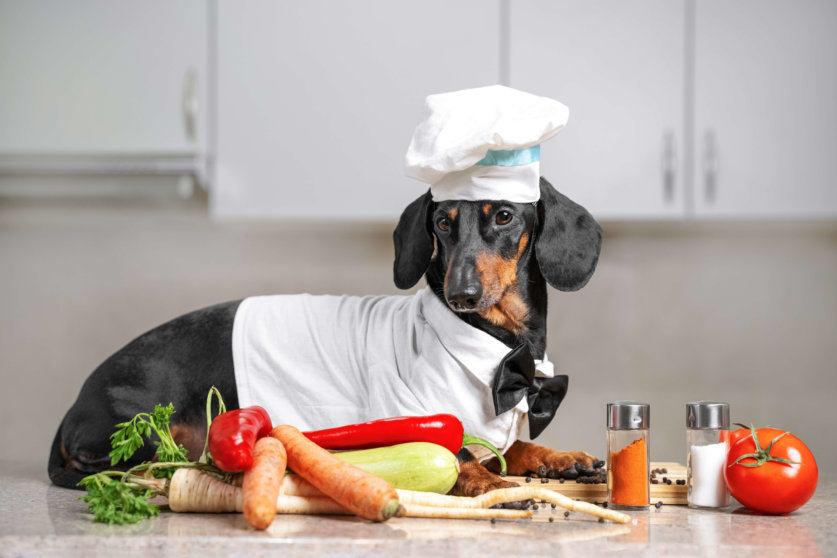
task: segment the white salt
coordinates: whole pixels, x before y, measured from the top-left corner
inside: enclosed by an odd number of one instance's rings
[[[727,451],[727,444],[723,442],[701,446],[695,445],[690,446],[690,458],[691,482],[688,500],[690,505],[704,507],[724,507],[730,504],[730,495],[724,479],[723,472],[726,463]]]

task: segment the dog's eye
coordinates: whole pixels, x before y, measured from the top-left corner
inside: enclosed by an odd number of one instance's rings
[[[443,217],[438,220],[437,225],[440,230],[446,233],[449,229],[449,222],[447,218]]]
[[[501,211],[497,213],[495,220],[497,225],[505,225],[509,223],[512,219],[512,214],[507,211]]]

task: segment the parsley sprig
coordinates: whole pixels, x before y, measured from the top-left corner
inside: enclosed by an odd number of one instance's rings
[[[111,435],[111,467],[122,461],[127,461],[144,444],[144,440],[156,434],[156,461],[141,463],[125,471],[105,471],[84,477],[79,484],[85,487],[87,494],[80,499],[88,503],[88,511],[93,517],[93,521],[111,524],[128,524],[159,515],[160,509],[148,501],[155,496],[167,495],[168,481],[159,479],[169,479],[179,467],[197,468],[224,477],[228,476],[212,464],[207,450],[208,438],[199,462],[189,462],[186,448],[175,441],[170,428],[170,418],[175,411],[172,403],[167,406],[156,405],[152,413],[140,413],[128,421],[116,425],[117,430]],[[212,419],[211,402],[213,395],[218,399],[219,413],[226,409],[220,394],[214,386],[207,395],[207,432]]]
[[[159,508],[148,501],[156,494],[153,490],[116,477],[123,476],[122,472],[112,472],[96,473],[85,478],[79,483],[86,488],[87,494],[82,500],[88,503],[88,512],[93,515],[93,521],[110,524],[128,524],[159,515]]]
[[[111,436],[112,451],[110,453],[112,467],[122,461],[126,461],[144,444],[143,438],[150,438],[153,432],[159,439],[155,441],[157,461],[165,463],[180,462],[188,462],[187,451],[185,447],[175,442],[170,429],[170,417],[175,411],[172,403],[165,407],[157,404],[153,413],[140,413],[129,421],[120,423],[116,425],[117,430]],[[173,473],[173,469],[164,469],[162,473],[169,476]]]

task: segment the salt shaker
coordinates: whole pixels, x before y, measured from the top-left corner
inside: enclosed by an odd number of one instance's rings
[[[607,500],[610,507],[618,509],[647,509],[649,504],[649,447],[648,443],[650,408],[649,404],[626,401],[620,401],[607,404]]]
[[[730,505],[730,495],[724,479],[724,469],[729,448],[729,404],[719,402],[699,401],[686,404],[687,442],[687,500],[690,508],[722,508]]]

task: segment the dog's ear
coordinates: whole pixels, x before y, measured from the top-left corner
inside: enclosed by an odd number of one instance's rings
[[[561,194],[546,179],[540,178],[541,199],[538,203],[538,214],[541,225],[535,245],[535,253],[541,272],[549,284],[555,288],[564,291],[573,291],[582,288],[588,281],[596,268],[602,240],[602,229],[593,217],[582,207]]]
[[[430,213],[432,205],[432,197],[429,190],[406,207],[393,234],[395,251],[394,270],[394,281],[397,288],[408,289],[415,285],[421,278],[429,266],[434,250],[434,243],[430,221]]]

